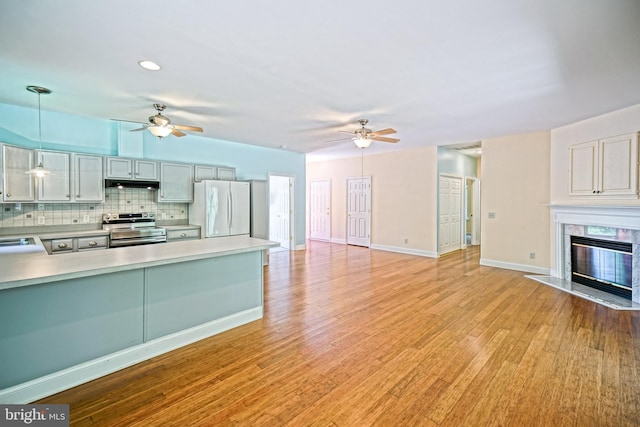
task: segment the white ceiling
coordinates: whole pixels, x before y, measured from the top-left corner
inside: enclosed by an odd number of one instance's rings
[[[54,92],[43,100],[43,109],[100,118],[142,121],[154,113],[152,102],[167,103],[166,113],[175,123],[203,126],[207,137],[309,153],[316,157],[359,154],[351,142],[325,143],[341,136],[337,130],[356,130],[358,118],[367,118],[371,129],[396,128],[400,144],[373,142],[370,152],[454,143],[462,144],[490,137],[550,129],[640,102],[640,0],[378,0],[270,1],[122,0],[98,1],[76,0],[7,0],[0,3],[0,102],[33,107],[38,103],[25,87],[32,84],[50,88]],[[145,71],[136,63],[145,58],[162,65],[162,71]]]

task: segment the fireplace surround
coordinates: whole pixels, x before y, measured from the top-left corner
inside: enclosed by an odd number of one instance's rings
[[[553,230],[552,255],[555,262],[549,276],[526,276],[540,282],[573,294],[616,309],[635,310],[640,310],[640,207],[620,206],[550,205]],[[630,299],[572,281],[571,240],[572,236],[596,238],[603,241],[629,244],[632,250],[631,262]]]

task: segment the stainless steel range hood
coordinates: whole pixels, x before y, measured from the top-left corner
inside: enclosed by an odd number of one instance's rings
[[[145,181],[131,180],[127,180],[105,179],[105,188],[142,188],[150,190],[158,190],[160,186],[158,181]]]

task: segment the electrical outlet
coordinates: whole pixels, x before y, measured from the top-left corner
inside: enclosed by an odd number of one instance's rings
[[[90,218],[89,215],[83,215],[83,221],[84,223],[88,223],[90,222]]]
[[[404,238],[404,243],[407,244],[408,244],[408,238]]]
[[[496,218],[496,213],[494,212],[488,212],[488,217],[489,219],[493,219]]]
[[[536,253],[534,252],[530,252],[529,255],[529,259],[533,259],[532,260],[536,258]]]
[[[43,216],[38,216],[37,219],[37,224],[40,225],[45,225],[45,217]]]
[[[40,211],[44,211],[45,207],[46,206],[42,203],[38,203],[37,206],[37,210]]]

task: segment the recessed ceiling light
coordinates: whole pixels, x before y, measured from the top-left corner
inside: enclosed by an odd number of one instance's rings
[[[149,60],[143,60],[138,62],[138,63],[141,67],[146,69],[148,70],[155,71],[160,70],[160,66],[154,62]]]

